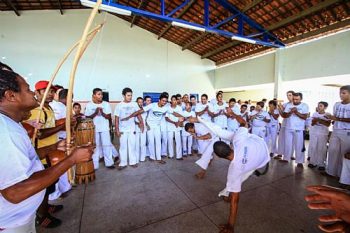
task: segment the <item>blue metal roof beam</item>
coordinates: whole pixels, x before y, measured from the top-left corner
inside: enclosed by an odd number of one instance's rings
[[[175,26],[178,26],[186,28],[200,31],[204,31],[222,36],[227,37],[233,40],[239,40],[245,42],[271,47],[282,47],[285,45],[275,37],[269,36],[268,38],[272,40],[272,42],[248,37],[243,34],[243,22],[246,23],[260,31],[266,31],[264,29],[245,15],[237,10],[235,8],[225,1],[219,0],[215,0],[233,13],[238,13],[238,19],[241,30],[238,34],[231,32],[223,30],[217,29],[216,25],[213,27],[209,25],[209,0],[205,0],[208,7],[206,15],[207,19],[204,18],[204,24],[208,24],[207,26],[199,24],[176,18],[170,17],[166,15],[162,15],[164,6],[161,6],[161,14],[159,14],[136,8],[119,4],[113,2],[103,1],[100,9],[103,10],[110,11],[114,13],[119,13],[116,11],[120,10],[124,12],[129,12],[133,15],[143,16],[149,18],[171,23]],[[80,0],[83,5],[91,7],[96,3],[96,0]],[[161,5],[165,4],[164,0],[160,0],[162,1]],[[180,4],[184,6],[187,4]],[[116,8],[112,10],[111,8]]]

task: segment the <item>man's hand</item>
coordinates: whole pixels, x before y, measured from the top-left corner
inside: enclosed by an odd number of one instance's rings
[[[333,215],[320,216],[319,219],[322,223],[327,223],[334,222],[331,224],[324,224],[318,225],[320,229],[325,232],[346,232],[346,229],[349,229],[350,225],[350,195],[343,190],[335,188],[328,186],[318,186],[310,186],[306,189],[317,194],[306,195],[305,200],[309,202],[308,206],[310,209],[323,210],[332,210],[336,213]]]
[[[219,226],[219,231],[220,229],[219,233],[234,233],[234,226],[233,226],[229,224],[222,224],[220,225]]]
[[[73,150],[71,155],[74,160],[75,165],[77,163],[79,163],[86,162],[90,160],[91,160],[92,155],[94,151],[94,146],[93,146],[90,144],[83,146],[77,148]]]
[[[38,122],[37,124],[36,120],[29,120],[24,123],[26,123],[39,130],[40,129],[42,128],[43,124],[44,123]]]
[[[102,108],[98,107],[95,109],[95,114],[99,114],[101,112]]]
[[[56,149],[60,151],[64,151],[64,153],[67,149],[67,146],[65,138],[64,140],[61,140],[56,143]]]
[[[116,137],[120,137],[121,136],[121,132],[119,130],[115,132],[115,135]]]
[[[278,109],[283,112],[284,110],[284,108],[282,104],[280,102],[277,106]]]
[[[188,122],[193,123],[198,123],[199,122],[197,117],[189,117],[188,120]]]
[[[325,118],[329,119],[333,121],[337,121],[338,120],[337,117],[334,116],[328,113],[326,115],[325,113]]]
[[[138,123],[138,127],[139,127],[141,132],[143,133],[145,129],[145,125],[142,123]]]

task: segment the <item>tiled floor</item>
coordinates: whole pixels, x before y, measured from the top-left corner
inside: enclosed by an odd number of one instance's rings
[[[216,158],[208,170],[207,176],[202,180],[197,180],[194,176],[198,168],[194,163],[198,157],[194,156],[181,161],[170,160],[164,165],[152,162],[141,163],[137,169],[129,167],[121,171],[116,170],[108,170],[102,167],[95,173],[97,178],[94,182],[76,187],[69,196],[60,202],[64,205],[64,210],[54,215],[64,222],[59,228],[47,230],[38,229],[38,233],[74,233],[78,232],[87,233],[113,232],[154,233],[213,233],[218,232],[218,226],[228,220],[229,205],[216,195],[225,187],[227,170],[229,162]],[[303,198],[306,193],[305,186],[312,184],[324,184],[337,185],[336,181],[320,175],[317,170],[295,168],[294,164],[282,164],[275,160],[271,160],[269,173],[260,177],[251,176],[245,183],[240,198],[238,218],[235,233],[274,233],[321,232],[316,228],[318,212],[309,211]]]

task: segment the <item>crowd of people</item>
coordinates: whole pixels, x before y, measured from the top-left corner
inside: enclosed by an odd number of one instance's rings
[[[66,196],[73,186],[68,180],[66,171],[75,164],[93,159],[94,169],[99,169],[100,162],[104,162],[105,168],[122,170],[128,167],[137,168],[139,164],[147,160],[164,164],[169,159],[182,160],[189,156],[200,155],[196,163],[200,168],[195,177],[202,179],[215,155],[231,161],[228,171],[226,187],[218,194],[231,202],[229,223],[222,226],[220,232],[233,232],[237,213],[237,206],[242,183],[252,174],[260,175],[266,172],[271,157],[282,163],[288,163],[295,159],[298,168],[302,169],[307,159],[309,169],[319,168],[321,174],[337,178],[344,188],[350,187],[350,86],[340,87],[340,102],[335,103],[332,114],[327,112],[328,102],[320,101],[315,112],[310,112],[308,105],[303,102],[303,94],[288,90],[286,102],[280,102],[275,99],[268,102],[264,99],[253,104],[250,100],[245,102],[231,98],[227,102],[223,100],[223,93],[219,91],[214,99],[209,101],[207,94],[202,94],[198,100],[193,96],[179,94],[170,96],[167,92],[161,93],[157,102],[152,102],[151,96],[139,97],[133,102],[133,90],[125,87],[122,91],[123,100],[117,104],[113,113],[110,103],[103,101],[103,91],[99,88],[93,89],[91,102],[87,103],[83,112],[80,103],[73,103],[72,125],[82,119],[93,119],[95,136],[94,147],[90,144],[74,149],[71,155],[53,166],[49,158],[50,153],[57,150],[64,151],[71,145],[66,145],[65,121],[68,90],[59,85],[51,86],[41,111],[38,103],[43,100],[45,89],[49,86],[49,81],[40,81],[35,84],[35,89],[33,93],[24,79],[5,64],[0,65],[0,140],[3,150],[0,160],[0,231],[9,232],[35,232],[35,225],[47,228],[53,228],[61,225],[61,221],[52,215],[63,209],[63,205],[50,205],[48,201]],[[326,188],[314,187],[309,190],[317,192],[317,196],[307,197],[308,202],[317,201]],[[38,129],[38,133],[34,141],[29,140],[33,133],[25,125]],[[118,151],[112,142],[113,134],[119,139]],[[345,218],[341,218],[343,228],[347,226],[349,208]],[[310,136],[308,148],[304,138],[307,130]],[[320,199],[331,201],[331,197]],[[266,167],[264,172],[257,170]],[[311,203],[309,207],[318,208]],[[307,150],[308,159],[304,158]],[[329,129],[332,124],[331,134]]]

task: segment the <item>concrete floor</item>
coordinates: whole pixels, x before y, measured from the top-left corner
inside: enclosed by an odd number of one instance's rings
[[[153,162],[145,162],[140,164],[138,168],[129,167],[121,171],[104,169],[103,164],[96,174],[97,178],[94,182],[76,187],[69,196],[58,202],[64,205],[63,211],[54,215],[64,222],[59,228],[46,230],[39,227],[38,233],[54,233],[58,232],[71,233],[97,233],[104,232],[125,233],[129,232],[136,233],[213,233],[218,232],[218,226],[227,222],[230,205],[216,196],[225,186],[227,170],[229,162],[221,159],[215,158],[208,170],[207,176],[202,180],[197,180],[194,176],[198,168],[194,163],[198,157],[192,156],[182,161],[170,160],[164,165]],[[275,160],[271,160],[269,173],[261,177],[252,176],[244,184],[240,199],[236,229],[235,233],[273,233],[320,232],[317,228],[317,218],[323,211],[310,211],[304,199],[306,193],[305,186],[315,184],[324,184],[337,185],[336,181],[323,176],[316,170],[296,168],[294,163],[290,164],[282,164]]]

